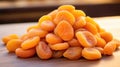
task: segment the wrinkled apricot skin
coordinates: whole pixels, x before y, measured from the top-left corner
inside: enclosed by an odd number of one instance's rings
[[[80,58],[82,53],[82,48],[80,47],[71,47],[69,48],[64,52],[63,56],[71,60],[76,60]]]
[[[83,27],[93,34],[97,34],[98,32],[97,28],[96,27],[96,26],[91,23],[87,22],[85,26]]]
[[[34,56],[36,52],[35,49],[36,48],[30,48],[32,49],[25,50],[21,48],[17,48],[15,51],[16,56],[20,57],[21,58],[29,58]]]
[[[114,42],[108,42],[105,46],[103,51],[104,53],[104,55],[112,55],[113,53],[116,49],[116,43]]]
[[[86,24],[85,17],[81,16],[82,17],[79,17],[76,21],[73,26],[74,29],[78,29],[84,27]]]
[[[18,39],[12,39],[9,41],[8,42],[6,46],[7,50],[10,52],[15,52],[15,50],[21,46],[22,40]]]
[[[21,45],[22,49],[28,49],[33,48],[39,43],[40,39],[37,35],[36,37],[31,38],[24,41]]]
[[[49,44],[50,48],[53,50],[64,50],[68,48],[69,48],[69,44],[65,42],[63,43],[51,44]]]
[[[75,10],[75,7],[71,5],[63,5],[59,7],[58,6],[58,11],[66,10],[71,12],[71,11]]]
[[[54,31],[56,35],[57,35],[62,39],[65,41],[67,41],[71,40],[74,36],[74,31],[71,25],[66,21],[61,21],[56,27]]]
[[[53,31],[55,27],[55,24],[53,22],[49,21],[43,21],[40,26],[41,29],[47,31]]]
[[[41,28],[37,25],[32,25],[34,26],[31,26],[27,28],[27,32],[29,32],[29,30],[33,29],[37,29]]]
[[[91,17],[87,16],[85,19],[87,23],[88,22],[96,26],[98,32],[100,32],[100,27]]]
[[[78,41],[78,40],[74,38],[75,39],[73,39],[69,41],[68,40],[68,44],[72,47],[81,47],[81,45]]]
[[[42,22],[47,21],[52,21],[52,17],[48,15],[45,15],[41,17],[38,22],[38,26],[40,26]]]
[[[61,50],[57,51],[53,51],[53,58],[58,58],[62,57],[64,52],[66,51],[64,50]]]
[[[75,16],[73,17],[77,18],[81,16],[86,16],[86,14],[81,10],[74,10],[70,12]]]
[[[14,34],[13,34],[6,36],[2,38],[2,41],[6,44],[8,44],[6,43],[12,39],[18,39],[18,35]]]
[[[101,58],[102,57],[100,52],[98,52],[100,51],[94,48],[84,48],[82,51],[82,55],[85,59],[90,60],[96,60]]]
[[[93,47],[96,49],[102,54],[104,54],[104,51],[102,47]]]
[[[39,43],[36,47],[36,51],[39,58],[42,59],[50,59],[52,56],[52,52],[50,48],[49,47],[45,42],[42,41],[40,42]]]
[[[76,33],[76,36],[80,44],[84,47],[94,47],[97,43],[97,41],[93,34],[89,33],[91,32],[85,31],[80,31]]]
[[[63,20],[68,21],[72,26],[74,24],[75,20],[74,16],[69,12],[67,11],[59,11],[56,16],[54,20],[54,23],[57,24],[61,21]]]
[[[48,15],[52,17],[52,20],[54,20],[54,17],[55,19],[57,12],[58,14],[58,10],[53,10],[55,11],[50,12]]]
[[[111,41],[113,38],[112,34],[109,32],[101,32],[100,34],[101,38],[102,38],[107,42]]]
[[[98,47],[102,47],[103,49],[106,44],[106,41],[100,37],[96,36],[95,36],[97,40],[97,44],[95,45]]]
[[[50,44],[54,44],[63,42],[62,41],[62,39],[56,35],[52,33],[50,33],[46,35],[46,41]]]
[[[31,38],[37,36],[41,37],[39,38],[45,37],[48,32],[41,29],[31,29],[27,34],[28,37]]]

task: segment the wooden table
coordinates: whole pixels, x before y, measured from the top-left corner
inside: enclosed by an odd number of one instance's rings
[[[118,49],[118,50],[114,52],[113,56],[111,56],[103,57],[102,59],[94,61],[89,61],[84,59],[76,60],[73,61],[65,59],[66,58],[55,59],[45,60],[41,60],[37,57],[30,58],[26,59],[23,59],[16,57],[17,56],[13,53],[8,53],[8,52],[2,42],[0,40],[0,67],[39,67],[37,66],[42,67],[120,67],[120,49]],[[104,28],[108,31],[112,33],[114,37],[120,39],[120,16],[117,16],[113,17],[107,17],[95,18],[95,19],[99,24],[100,26]],[[0,27],[0,39],[4,36],[10,34],[15,33],[19,35],[21,35],[25,33],[27,31],[25,31],[28,26],[36,24],[37,23],[17,23],[15,24],[1,24]]]

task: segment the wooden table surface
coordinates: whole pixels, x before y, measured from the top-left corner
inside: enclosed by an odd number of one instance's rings
[[[76,60],[72,61],[64,58],[57,59],[43,60],[42,60],[37,57],[30,58],[26,59],[23,59],[16,57],[17,56],[13,53],[8,53],[8,52],[3,44],[1,40],[0,41],[0,67],[34,67],[32,66],[36,67],[40,66],[38,67],[120,67],[120,49],[118,49],[118,50],[114,52],[113,56],[111,56],[103,57],[102,59],[94,61],[89,61],[84,59]],[[113,17],[108,17],[94,18],[96,22],[97,21],[100,26],[104,28],[108,31],[112,33],[114,37],[120,39],[120,16],[115,16]],[[18,23],[14,24],[1,24],[0,27],[0,40],[3,36],[14,33],[20,35],[24,34],[26,29],[28,26],[36,24],[37,23]]]

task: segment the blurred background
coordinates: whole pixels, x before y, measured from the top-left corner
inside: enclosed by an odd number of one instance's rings
[[[37,22],[40,17],[46,14],[47,14],[55,9],[57,9],[58,6],[65,4],[70,4],[75,6],[77,10],[78,9],[82,10],[89,16],[94,17],[98,17],[113,16],[120,16],[120,0],[0,0],[0,24],[7,23],[14,23],[29,22]]]

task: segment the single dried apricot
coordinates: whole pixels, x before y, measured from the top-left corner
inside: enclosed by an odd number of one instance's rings
[[[113,53],[116,49],[116,43],[112,41],[108,42],[105,46],[103,52],[104,50],[104,55],[112,55]]]
[[[75,7],[71,5],[63,5],[59,7],[58,8],[59,11],[64,10],[71,11],[75,10]]]
[[[44,30],[40,29],[31,29],[28,33],[27,37],[28,36],[30,38],[35,36],[39,36],[40,38],[45,37],[48,32]]]
[[[49,44],[49,47],[53,50],[64,50],[68,48],[69,48],[69,44],[66,42],[62,43],[52,44]]]
[[[107,42],[111,41],[113,38],[112,34],[109,32],[101,32],[100,34],[101,38],[102,38]]]
[[[40,59],[50,59],[52,56],[52,52],[48,45],[43,41],[40,41],[38,45],[36,46],[36,50],[37,54]]]
[[[28,33],[24,34],[19,38],[23,41],[24,41],[30,38],[28,35]]]
[[[38,22],[38,26],[40,26],[43,21],[52,21],[52,17],[48,15],[45,15],[41,17]]]
[[[93,18],[92,18],[88,16],[84,19],[86,19],[86,22],[93,23],[91,24],[95,25],[99,33],[100,29],[100,26],[97,24],[98,23],[94,21]]]
[[[56,27],[54,31],[56,35],[57,35],[65,41],[67,41],[71,40],[74,36],[74,31],[71,25],[72,24],[68,24],[70,23],[66,21],[61,21]]]
[[[27,32],[29,32],[29,30],[33,29],[37,29],[41,28],[37,25],[32,25],[34,26],[31,26],[27,28]]]
[[[100,37],[96,36],[95,36],[97,40],[97,44],[95,45],[98,47],[102,47],[103,49],[106,44],[106,41]]]
[[[55,24],[53,22],[49,21],[44,21],[40,24],[40,28],[43,30],[48,31],[53,31],[55,27]]]
[[[83,47],[94,47],[97,43],[97,41],[93,34],[88,31],[78,31],[80,32],[76,32],[76,36],[78,40]]]
[[[61,50],[57,51],[53,51],[53,58],[58,58],[62,57],[64,52],[66,51],[64,50]]]
[[[39,43],[40,39],[37,35],[36,37],[31,38],[24,41],[21,45],[22,49],[28,49],[33,48]]]
[[[55,10],[51,12],[47,15],[50,15],[52,18],[52,20],[55,19],[56,16],[58,12],[58,10]]]
[[[99,51],[100,51],[101,54],[104,54],[104,51],[102,47],[93,47],[96,49]]]
[[[72,26],[74,24],[75,20],[74,16],[69,12],[67,11],[59,11],[56,16],[54,20],[54,23],[57,24],[61,21],[65,20],[68,21]]]
[[[9,41],[8,42],[6,46],[7,50],[10,52],[15,52],[15,50],[21,46],[22,40],[18,39],[12,39]]]
[[[8,41],[12,39],[18,39],[18,35],[14,34],[10,34],[10,35],[3,37],[2,40],[6,45]]]
[[[72,47],[81,47],[81,45],[77,39],[73,38],[72,40],[68,41],[68,44]]]
[[[71,60],[76,60],[80,58],[82,54],[82,48],[80,47],[71,47],[67,49],[63,54],[63,56]]]
[[[79,17],[76,21],[73,26],[74,29],[78,29],[84,27],[86,24],[85,17],[81,16],[82,17]]]
[[[85,59],[90,60],[96,60],[101,58],[102,57],[100,51],[95,48],[84,48],[82,51],[82,55]]]
[[[85,11],[79,10],[74,10],[70,12],[75,16],[73,17],[77,18],[81,16],[85,16],[84,17],[87,15],[83,12]]]
[[[62,41],[62,39],[56,35],[52,33],[50,33],[46,35],[46,41],[50,44],[54,44],[63,42]]]
[[[16,56],[17,56],[21,58],[26,58],[33,57],[35,54],[36,53],[35,48],[33,48],[25,50],[21,48],[17,48],[15,51]]]
[[[95,35],[96,33],[97,35],[98,31],[96,27],[96,26],[91,23],[87,22],[85,26],[83,27],[86,29],[91,32],[91,33]]]

